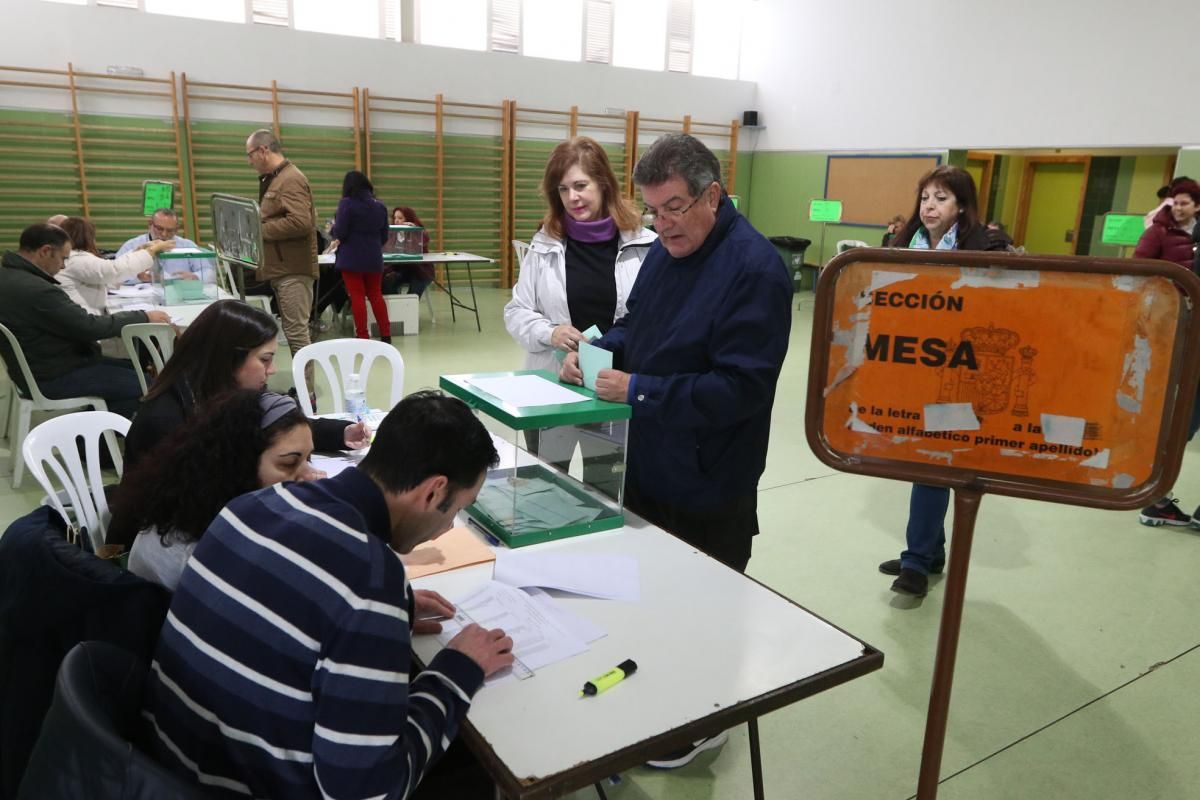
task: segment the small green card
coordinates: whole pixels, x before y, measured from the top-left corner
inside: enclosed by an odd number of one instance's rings
[[[1136,245],[1144,232],[1145,228],[1143,215],[1137,214],[1129,214],[1107,213],[1104,217],[1102,232],[1102,243],[1108,245],[1131,246]]]
[[[147,181],[143,183],[143,214],[148,216],[161,208],[172,209],[174,205],[173,198],[174,186],[171,182]]]
[[[814,222],[833,223],[840,223],[842,216],[842,202],[837,200],[813,199],[810,203],[810,221]]]

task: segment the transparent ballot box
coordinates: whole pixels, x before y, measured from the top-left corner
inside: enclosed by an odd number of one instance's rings
[[[197,248],[177,248],[159,253],[153,273],[156,294],[164,305],[176,305],[194,303],[207,303],[218,299],[216,256],[214,251]]]
[[[424,228],[420,226],[408,225],[389,225],[389,236],[384,246],[384,261],[391,262],[413,260],[420,259],[424,251]]]
[[[476,502],[467,508],[468,515],[512,548],[624,526],[623,499],[630,405],[602,401],[586,388],[559,384],[551,371],[528,371],[441,376],[440,388],[467,403],[486,419],[500,454],[500,464],[488,473]]]

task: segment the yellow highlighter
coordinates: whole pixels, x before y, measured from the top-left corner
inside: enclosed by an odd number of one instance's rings
[[[617,666],[598,677],[585,683],[579,697],[593,696],[605,691],[636,672],[638,666],[631,658],[624,661]]]

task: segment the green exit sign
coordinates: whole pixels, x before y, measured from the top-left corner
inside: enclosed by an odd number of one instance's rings
[[[813,199],[810,203],[810,221],[814,222],[831,223],[840,223],[842,216],[842,202],[837,200],[817,199]]]

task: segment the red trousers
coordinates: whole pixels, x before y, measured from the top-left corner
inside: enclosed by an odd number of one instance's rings
[[[381,273],[368,273],[354,272],[343,270],[342,276],[350,301],[352,314],[357,338],[370,339],[367,319],[366,302],[369,298],[375,318],[378,323],[381,337],[391,337],[390,324],[386,305],[381,288]]]

